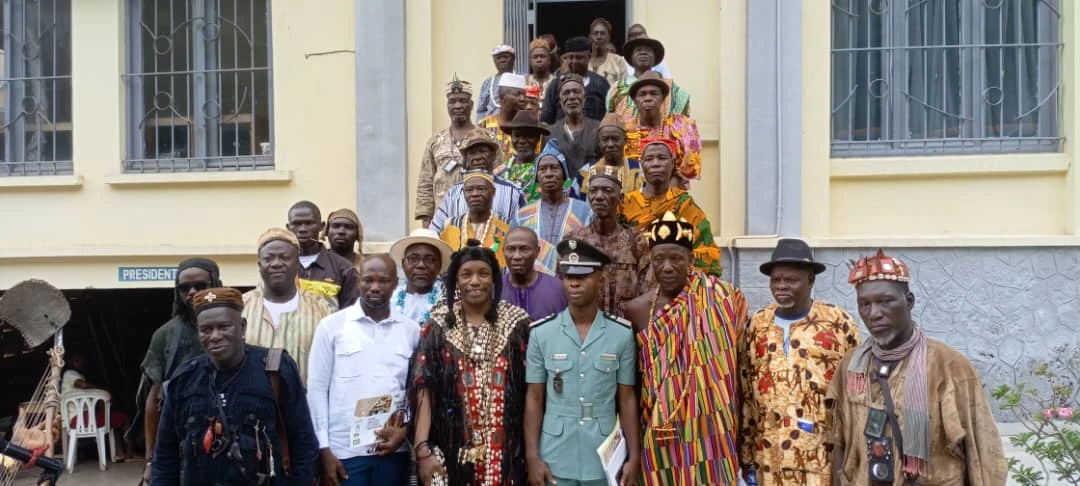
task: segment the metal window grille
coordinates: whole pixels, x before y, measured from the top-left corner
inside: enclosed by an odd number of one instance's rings
[[[832,77],[831,150],[834,157],[912,154],[1050,152],[1061,151],[1061,26],[1060,3],[1056,0],[832,0]]]
[[[531,0],[504,0],[504,42],[514,48],[517,54],[515,58],[514,72],[521,73],[529,73],[528,56],[528,45],[531,39],[535,37],[535,2]]]
[[[71,0],[4,0],[0,18],[2,42],[0,84],[0,112],[3,116],[0,138],[0,176],[72,175],[71,60]]]
[[[270,0],[128,0],[128,134],[126,171],[148,173],[260,170],[273,168],[273,140]]]

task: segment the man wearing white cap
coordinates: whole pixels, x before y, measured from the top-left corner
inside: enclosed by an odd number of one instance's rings
[[[439,234],[430,229],[418,228],[408,236],[395,242],[390,249],[390,256],[400,264],[406,279],[399,283],[392,296],[392,304],[397,311],[424,326],[429,319],[431,309],[443,298],[443,287],[440,276],[449,265],[452,252],[451,248],[439,238]]]
[[[510,125],[519,111],[525,109],[526,102],[525,91],[527,77],[513,73],[504,73],[499,78],[497,88],[500,104],[499,111],[480,120],[478,126],[487,130],[499,142],[500,150],[497,160],[497,165],[506,161],[514,152],[510,134],[502,131],[501,126]]]
[[[512,72],[516,57],[514,48],[508,45],[503,44],[494,47],[491,53],[496,70],[496,74],[485,79],[482,84],[480,94],[476,104],[476,120],[482,120],[488,116],[496,114],[500,111],[501,103],[498,87],[503,74]]]

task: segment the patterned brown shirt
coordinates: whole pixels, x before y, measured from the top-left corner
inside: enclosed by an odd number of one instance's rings
[[[424,153],[417,182],[417,194],[415,204],[415,219],[432,218],[438,205],[442,200],[450,187],[461,181],[463,164],[461,155],[454,142],[449,127],[434,134],[428,141]]]
[[[602,235],[597,231],[598,223],[594,222],[586,226],[572,231],[564,236],[564,240],[570,238],[578,239],[586,242],[603,252],[612,259],[612,263],[604,267],[599,306],[603,311],[620,317],[624,317],[623,308],[624,303],[635,298],[643,293],[649,264],[648,255],[648,244],[641,232],[628,226],[618,225],[614,235]]]
[[[742,410],[740,461],[744,467],[756,465],[760,485],[779,484],[830,485],[831,456],[822,445],[827,436],[829,424],[829,412],[823,404],[828,385],[838,372],[837,365],[845,354],[861,343],[857,323],[845,310],[829,303],[814,301],[806,317],[790,325],[788,335],[789,351],[785,354],[783,329],[775,324],[776,304],[771,304],[755,313],[742,337],[739,363]]]

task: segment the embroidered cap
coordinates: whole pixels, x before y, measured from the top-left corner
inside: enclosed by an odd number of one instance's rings
[[[525,90],[527,85],[525,76],[513,73],[503,73],[499,78],[498,86],[500,87],[515,88]]]
[[[574,239],[568,239],[559,243],[557,250],[560,257],[558,265],[559,272],[564,275],[588,275],[601,269],[603,265],[610,263],[611,259],[603,252],[582,240]]]
[[[620,168],[614,166],[594,164],[587,169],[588,176],[588,180],[593,180],[597,178],[605,178],[617,183],[621,188],[623,184]]]
[[[666,211],[662,217],[653,221],[644,233],[649,243],[650,249],[662,244],[675,244],[693,251],[694,241],[694,227],[687,220],[677,217],[672,211]]]
[[[447,96],[454,93],[463,93],[471,96],[473,92],[472,84],[467,81],[460,80],[457,74],[455,73],[453,80],[447,83],[445,91]]]
[[[492,50],[491,55],[495,56],[499,54],[506,53],[513,55],[515,54],[514,48],[508,45],[503,44],[495,46]]]
[[[884,253],[883,249],[879,249],[875,255],[867,256],[852,262],[852,267],[848,279],[849,283],[856,286],[867,281],[886,280],[900,282],[911,282],[911,275],[908,266],[900,260],[889,256]]]
[[[260,249],[268,243],[276,240],[288,243],[294,246],[298,249],[300,248],[300,244],[295,234],[288,230],[279,227],[275,227],[267,230],[259,236],[257,243],[257,250]]]
[[[241,292],[235,289],[226,287],[219,287],[204,290],[195,294],[192,300],[192,305],[195,315],[197,315],[204,310],[216,307],[228,307],[239,311],[243,311],[243,300]]]

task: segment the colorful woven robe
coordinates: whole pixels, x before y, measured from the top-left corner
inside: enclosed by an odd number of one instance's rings
[[[542,216],[541,206],[542,202],[538,201],[528,204],[519,211],[517,225],[530,228],[539,235],[540,249],[536,259],[537,269],[550,275],[556,275],[558,257],[556,246],[566,234],[583,227],[589,223],[592,217],[591,207],[585,202],[571,198],[567,198],[569,205],[564,217],[558,223],[561,229],[556,240],[552,242],[544,239],[543,235],[549,228],[550,221],[546,221]]]
[[[455,251],[464,247],[469,239],[475,239],[481,241],[481,246],[490,249],[494,252],[501,267],[505,267],[505,261],[501,247],[510,228],[509,224],[497,217],[492,216],[489,228],[485,228],[485,234],[482,239],[476,235],[472,224],[468,224],[468,213],[451,219],[440,233],[440,239],[446,243]]]
[[[675,154],[676,160],[675,173],[686,179],[696,179],[700,178],[702,160],[700,135],[695,121],[687,116],[677,115],[666,115],[660,128],[656,129],[647,128],[639,125],[636,119],[625,126],[627,139],[624,152],[626,158],[640,160],[642,140],[650,138],[670,138],[678,142],[679,153]]]
[[[646,327],[637,337],[640,353],[639,360],[642,374],[641,409],[644,436],[642,447],[642,484],[646,486],[659,485],[735,485],[739,466],[737,454],[738,402],[736,358],[736,328],[746,322],[747,307],[743,294],[729,283],[698,271],[692,271],[686,288],[675,299],[654,314]],[[666,440],[659,438],[657,428],[674,427],[674,438]]]
[[[637,105],[629,96],[629,88],[637,79],[633,72],[624,79],[612,85],[608,93],[606,105],[608,111],[616,114],[626,122],[632,122],[637,116]],[[661,104],[661,113],[663,117],[673,113],[685,116],[690,116],[690,96],[688,92],[680,87],[671,79],[663,79],[669,88],[668,103]]]
[[[653,221],[663,216],[666,211],[672,211],[676,216],[687,220],[695,227],[693,259],[694,268],[719,277],[722,272],[721,253],[714,241],[710,223],[703,211],[686,191],[671,187],[663,197],[649,197],[640,191],[627,194],[621,207],[621,220],[640,231],[645,231]]]

